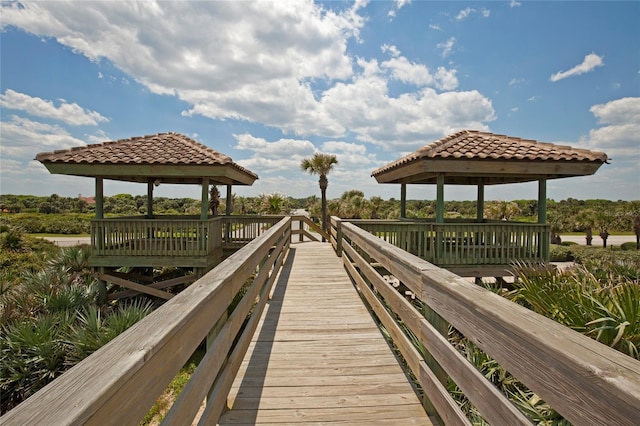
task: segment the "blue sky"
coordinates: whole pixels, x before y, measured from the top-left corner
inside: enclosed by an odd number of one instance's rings
[[[0,44],[0,194],[71,195],[94,193],[92,179],[51,175],[33,158],[39,152],[168,131],[185,133],[257,173],[260,178],[252,187],[235,187],[234,192],[245,197],[277,192],[296,197],[318,195],[317,178],[300,172],[299,162],[317,152],[336,154],[339,163],[329,176],[328,197],[335,198],[351,188],[363,190],[366,196],[399,197],[398,185],[379,185],[370,177],[371,171],[448,134],[464,129],[474,129],[606,152],[612,160],[593,176],[549,181],[548,196],[557,200],[569,198],[640,199],[640,2],[403,1],[313,2],[309,1],[237,2],[2,2]],[[487,188],[486,199],[536,199],[535,183]],[[106,181],[105,193],[146,193],[146,186]],[[198,187],[160,186],[157,195],[200,197]],[[475,199],[475,187],[446,187],[445,199]],[[409,186],[408,198],[435,199],[435,187]]]

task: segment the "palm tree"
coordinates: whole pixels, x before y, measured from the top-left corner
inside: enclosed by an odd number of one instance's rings
[[[301,169],[308,172],[312,175],[319,175],[319,184],[321,192],[322,214],[322,227],[323,231],[327,232],[327,207],[326,192],[328,184],[327,174],[333,169],[333,165],[339,163],[335,155],[315,153],[312,158],[303,159],[301,163]]]

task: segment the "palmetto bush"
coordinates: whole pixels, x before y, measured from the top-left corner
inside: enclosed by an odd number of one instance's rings
[[[25,270],[18,278],[13,277],[10,286],[5,287],[0,295],[0,400],[0,413],[5,412],[38,390],[148,314],[152,309],[151,302],[141,299],[125,304],[114,305],[110,304],[98,305],[96,301],[98,287],[88,266],[88,251],[84,248],[75,247],[64,250],[47,262],[43,270]],[[6,276],[16,274],[7,272]]]
[[[634,267],[623,263],[612,263],[606,260],[596,261],[591,260],[593,264],[588,267],[580,265],[566,271],[557,271],[550,268],[537,269],[521,265],[517,268],[517,279],[514,285],[516,289],[508,296],[513,300],[566,326],[593,338],[639,360],[640,336],[640,282],[634,278],[638,272]]]

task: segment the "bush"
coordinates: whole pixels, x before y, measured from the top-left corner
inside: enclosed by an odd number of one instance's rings
[[[550,261],[555,262],[560,262],[573,261],[574,257],[571,249],[566,247],[568,246],[551,244],[550,247]]]
[[[578,243],[571,241],[564,241],[560,244],[563,246],[573,246],[578,245]]]
[[[637,250],[637,244],[634,242],[626,242],[622,244],[621,243],[620,249],[625,251],[630,250]]]

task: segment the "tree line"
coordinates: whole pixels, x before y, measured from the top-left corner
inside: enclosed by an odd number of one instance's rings
[[[75,233],[88,232],[88,222],[94,211],[94,204],[82,197],[63,197],[53,193],[49,196],[15,195],[0,195],[0,211],[5,219],[12,221],[12,217],[22,217],[20,225],[30,232]],[[557,233],[582,232],[591,227],[594,233],[607,232],[634,232],[634,223],[640,216],[640,200],[629,201],[593,200],[581,200],[570,198],[561,201],[547,200],[547,221]],[[354,189],[343,193],[340,197],[327,200],[328,215],[352,219],[397,219],[400,215],[400,201],[394,198],[386,199],[376,196],[366,197],[362,191]],[[322,206],[321,200],[316,196],[294,198],[278,192],[251,197],[232,195],[232,211],[234,215],[285,214],[297,209],[303,209],[320,222]],[[497,220],[537,221],[537,200],[523,200],[510,201],[496,200],[485,202],[484,218]],[[106,216],[137,215],[146,214],[147,195],[118,194],[104,197],[104,212]],[[201,201],[190,198],[176,198],[154,197],[153,204],[154,213],[161,215],[199,215]],[[476,218],[476,201],[466,200],[462,201],[445,201],[445,218]],[[406,200],[406,217],[419,219],[435,217],[436,200]],[[219,208],[224,215],[226,199],[221,197]]]

